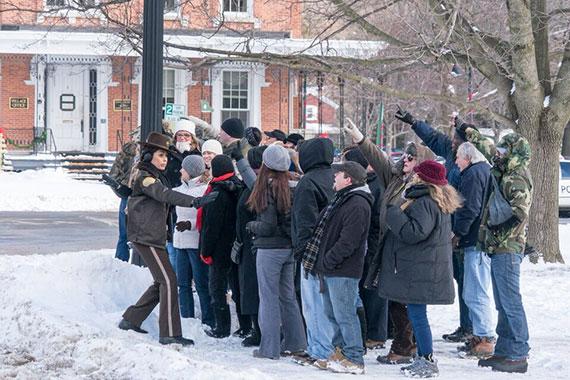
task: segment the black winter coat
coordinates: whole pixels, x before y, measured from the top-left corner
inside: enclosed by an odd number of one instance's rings
[[[328,204],[334,195],[333,185],[334,181],[334,173],[331,167],[334,155],[334,148],[331,140],[323,138],[314,138],[306,141],[299,147],[299,164],[304,173],[297,185],[294,192],[294,197],[291,220],[291,232],[293,248],[295,252],[302,251],[311,237],[320,213]]]
[[[149,246],[152,246],[164,249],[167,238],[167,219],[170,206],[192,207],[193,197],[172,190],[163,182],[167,182],[160,171],[150,163],[140,162],[138,166],[139,171],[133,183],[132,193],[128,200],[127,209],[127,237],[129,241]]]
[[[486,162],[480,162],[471,165],[461,172],[459,188],[458,190],[464,199],[463,207],[459,209],[454,213],[453,224],[453,231],[455,235],[460,237],[459,248],[471,247],[477,245],[479,231],[485,200],[487,187],[489,183],[490,173],[490,165]]]
[[[256,219],[255,213],[251,211],[246,204],[251,194],[251,189],[245,188],[239,197],[237,208],[236,235],[236,240],[242,243],[242,256],[241,261],[238,267],[238,271],[240,290],[241,313],[247,315],[258,314],[259,302],[258,285],[256,267],[256,257],[251,236],[247,233],[246,228],[247,223]]]
[[[368,246],[366,256],[369,261],[375,255],[379,248],[380,230],[380,211],[385,189],[377,175],[373,172],[369,172],[367,175],[367,184],[370,190],[373,200],[371,208],[371,216],[370,225],[367,242]]]
[[[450,215],[444,214],[429,194],[429,190],[425,186],[419,185],[406,190],[407,199],[413,200],[403,212],[398,206],[388,206],[386,222],[388,226],[388,230],[384,246],[379,288],[379,295],[390,300],[405,304],[452,304],[454,300],[453,272],[452,268],[451,225]]]
[[[172,187],[172,188],[180,186],[182,184],[181,179],[181,175],[180,171],[182,162],[186,156],[193,155],[201,155],[200,151],[196,149],[191,151],[186,151],[181,153],[173,146],[171,146],[168,152],[168,162],[164,174],[167,179]]]
[[[212,257],[214,264],[222,266],[231,266],[231,249],[236,236],[236,213],[238,200],[244,185],[238,177],[233,176],[225,182],[211,182],[212,191],[220,192],[216,200],[204,206],[202,214],[202,227],[200,233],[200,253],[205,257]]]
[[[362,278],[364,260],[366,252],[366,242],[370,223],[371,207],[373,198],[367,187],[360,187],[349,190],[349,198],[330,215],[326,223],[315,267],[315,272],[329,277],[337,277]]]

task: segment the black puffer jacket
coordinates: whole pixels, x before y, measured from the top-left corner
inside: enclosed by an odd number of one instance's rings
[[[133,183],[132,193],[128,200],[127,209],[127,237],[129,241],[145,245],[157,247],[164,249],[167,238],[167,217],[170,206],[192,207],[193,197],[169,189],[163,182],[167,182],[160,171],[150,163],[140,162],[137,167],[139,171]]]
[[[216,200],[204,206],[202,216],[202,227],[200,233],[200,253],[205,257],[211,257],[215,263],[224,266],[231,266],[231,260],[230,255],[232,246],[236,236],[237,203],[244,186],[241,180],[234,175],[226,181],[211,183],[212,191],[219,193]]]
[[[181,179],[181,175],[180,171],[182,162],[186,156],[193,155],[201,155],[200,151],[196,149],[191,151],[186,151],[181,153],[173,146],[171,146],[168,153],[168,162],[164,174],[167,179],[172,187],[177,187],[182,184]]]
[[[450,215],[444,214],[429,194],[429,190],[423,185],[418,185],[406,190],[406,198],[412,201],[403,212],[398,206],[388,206],[386,222],[388,229],[384,246],[379,288],[379,295],[390,300],[405,304],[452,304],[454,300],[453,272],[452,268],[451,225]]]
[[[314,138],[306,141],[299,147],[299,162],[304,175],[297,184],[294,194],[291,221],[291,229],[293,248],[297,254],[303,251],[304,247],[311,237],[320,213],[334,195],[333,185],[334,181],[334,174],[331,166],[334,155],[334,148],[331,140],[324,138]]]

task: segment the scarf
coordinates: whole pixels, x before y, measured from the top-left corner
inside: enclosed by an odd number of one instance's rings
[[[234,176],[234,172],[230,172],[221,176],[213,178],[209,183],[204,195],[206,195],[212,192],[212,184],[218,182],[224,181]],[[198,231],[201,231],[202,225],[203,211],[203,207],[199,208],[197,212],[196,227]]]
[[[308,277],[308,273],[313,273],[314,267],[316,263],[324,232],[326,225],[330,218],[337,209],[348,200],[353,193],[350,191],[360,186],[352,185],[338,192],[337,192],[331,203],[325,208],[320,218],[311,238],[304,247],[304,251],[302,255],[302,263],[306,273],[304,274]]]

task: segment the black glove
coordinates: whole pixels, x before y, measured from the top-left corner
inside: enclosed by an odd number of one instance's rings
[[[402,109],[398,106],[398,109],[396,113],[395,112],[395,117],[405,123],[410,124],[408,125],[413,125],[415,121],[414,117],[408,112]]]
[[[185,231],[190,230],[192,229],[192,225],[191,221],[180,221],[182,222],[177,222],[175,226],[177,231],[181,232]]]
[[[212,192],[208,194],[198,198],[195,198],[191,206],[197,209],[202,207],[207,204],[212,202],[215,201],[219,193],[220,192]]]
[[[230,153],[231,158],[235,160],[236,162],[244,158],[243,154],[242,153],[242,148],[241,143],[242,142],[238,141],[235,147]]]
[[[116,195],[121,198],[127,198],[131,195],[132,191],[129,187],[121,184],[112,177],[107,174],[103,174],[102,176],[102,180],[105,184],[109,186]]]

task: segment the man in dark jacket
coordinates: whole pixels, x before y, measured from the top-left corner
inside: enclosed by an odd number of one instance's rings
[[[457,148],[462,143],[468,140],[465,131],[467,127],[475,128],[471,125],[463,123],[457,118],[455,118],[455,133],[453,139],[445,134],[434,129],[427,123],[423,121],[415,119],[410,113],[403,110],[398,107],[398,111],[395,115],[396,118],[412,126],[412,129],[421,140],[437,155],[445,158],[446,177],[449,184],[458,190],[460,179],[460,171],[455,162]],[[454,342],[459,342],[471,338],[472,330],[472,324],[469,314],[469,310],[462,296],[463,293],[464,261],[460,251],[454,249],[453,260],[453,266],[454,278],[458,286],[458,294],[460,314],[460,326],[453,332],[449,334],[444,334],[442,338],[447,341]]]
[[[461,357],[488,357],[493,354],[495,341],[492,321],[491,300],[491,258],[477,246],[478,234],[489,182],[490,172],[490,166],[485,158],[473,144],[467,142],[460,145],[457,151],[456,163],[461,171],[461,179],[459,187],[459,191],[464,199],[463,207],[457,210],[454,216],[453,230],[454,234],[453,243],[454,248],[462,250],[464,254],[464,278],[463,297],[468,307],[473,325],[473,337],[463,346],[459,348]]]
[[[344,154],[344,160],[358,162],[367,172],[367,178],[366,182],[373,197],[370,225],[367,241],[367,251],[364,266],[364,272],[359,285],[359,290],[361,298],[363,302],[363,310],[358,309],[359,317],[364,329],[363,340],[367,349],[372,349],[383,348],[384,344],[387,339],[388,317],[388,301],[378,296],[377,290],[364,288],[364,280],[367,275],[370,262],[379,248],[380,232],[380,208],[385,190],[379,178],[371,167],[361,151],[355,146],[348,150]]]
[[[291,218],[292,241],[295,258],[300,261],[305,252],[306,246],[311,238],[320,213],[328,204],[334,193],[333,186],[333,172],[331,165],[333,161],[334,149],[332,140],[324,138],[316,138],[305,141],[299,148],[299,164],[304,173],[295,190]],[[318,278],[313,274],[298,270],[295,287],[300,288],[302,304],[302,311],[307,328],[307,339],[308,343],[307,352],[309,358],[298,357],[294,359],[302,362],[304,358],[312,362],[317,359],[326,359],[333,353],[332,340],[332,331],[329,331],[328,325],[321,322],[322,315],[316,312],[322,309],[322,300],[319,292],[320,286]]]
[[[316,272],[324,289],[321,295],[323,302],[322,312],[332,328],[332,345],[341,349],[330,355],[327,360],[316,360],[315,366],[337,372],[358,374],[364,372],[363,349],[360,322],[356,313],[359,300],[358,284],[362,276],[373,199],[366,183],[366,171],[359,163],[348,161],[334,166],[336,171],[335,175],[334,188],[337,192],[330,204],[323,210],[303,258],[303,267],[308,272]]]

